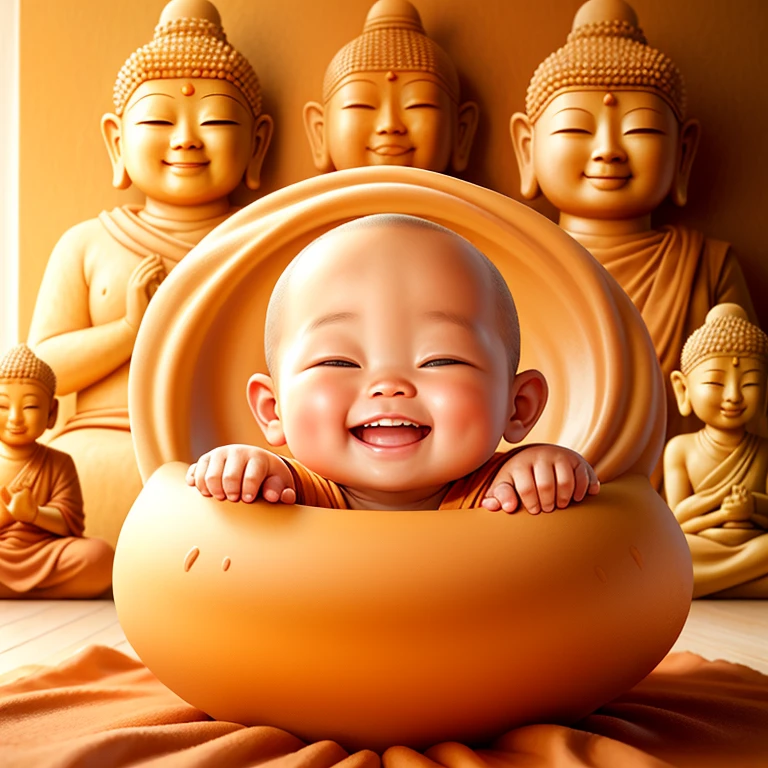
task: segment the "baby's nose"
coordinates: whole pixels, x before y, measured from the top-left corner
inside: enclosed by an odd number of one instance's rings
[[[369,396],[374,397],[384,396],[385,397],[394,397],[399,396],[408,397],[412,397],[417,393],[413,383],[402,377],[387,376],[378,378],[372,383],[369,389]]]

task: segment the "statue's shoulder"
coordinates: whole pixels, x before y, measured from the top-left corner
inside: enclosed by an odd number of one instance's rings
[[[103,217],[111,215],[107,212],[103,212],[99,216],[79,222],[64,232],[59,239],[53,251],[52,258],[69,260],[83,258],[90,252],[102,253],[106,249],[115,248],[116,242],[103,222]]]
[[[74,472],[74,461],[70,454],[46,445],[38,443],[40,449],[42,449],[40,455],[41,460],[45,463],[49,463],[61,471],[67,471],[71,468]]]
[[[720,254],[725,255],[731,247],[730,243],[710,236],[700,230],[689,227],[683,224],[668,224],[663,228],[675,235],[680,242],[685,242],[689,243],[697,250],[706,251],[715,254]]]
[[[689,455],[691,451],[696,449],[697,437],[697,432],[680,434],[675,436],[668,441],[664,450],[664,457],[665,461],[683,461]]]

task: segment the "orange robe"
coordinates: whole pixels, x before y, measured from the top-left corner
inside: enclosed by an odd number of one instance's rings
[[[717,303],[732,302],[743,306],[752,322],[758,323],[745,279],[728,243],[705,238],[702,233],[682,226],[666,226],[659,229],[619,237],[572,234],[607,270],[618,282],[639,310],[648,329],[663,371],[667,394],[667,440],[678,434],[697,431],[703,426],[695,416],[683,417],[679,414],[670,380],[670,373],[679,368],[682,348],[688,337],[705,322],[706,314]]]
[[[480,506],[488,491],[499,469],[508,459],[522,448],[517,448],[506,452],[497,452],[479,469],[452,483],[448,492],[438,509],[466,509]],[[294,460],[283,457],[290,469],[295,483],[298,504],[335,509],[349,509],[348,504],[339,485],[313,472]]]
[[[38,444],[36,451],[7,488],[13,493],[29,488],[38,506],[53,507],[60,512],[69,530],[70,536],[59,536],[31,523],[12,521],[0,527],[0,583],[18,593],[58,586],[92,568],[99,572],[99,582],[103,581],[101,575],[111,563],[112,552],[106,543],[99,540],[82,538],[84,523],[83,505],[79,482],[72,458],[63,452]],[[97,594],[108,588],[100,583],[95,586]],[[71,596],[79,597],[87,595],[77,594]]]

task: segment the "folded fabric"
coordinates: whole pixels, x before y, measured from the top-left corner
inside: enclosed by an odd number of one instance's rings
[[[141,663],[107,647],[92,646],[55,668],[44,668],[0,687],[0,764],[6,768],[50,768],[152,766],[167,768],[244,768],[256,765],[274,768],[534,768],[669,768],[757,768],[768,764],[768,678],[751,668],[722,661],[710,662],[690,653],[670,654],[642,683],[570,728],[552,724],[523,726],[504,734],[491,747],[474,749],[455,743],[441,743],[421,754],[404,747],[392,747],[381,756],[366,750],[351,755],[330,740],[307,745],[282,730],[270,726],[250,727],[214,721],[170,692]]]

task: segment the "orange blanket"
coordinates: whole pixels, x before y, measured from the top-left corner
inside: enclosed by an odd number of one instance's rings
[[[269,726],[247,728],[233,723],[212,721],[162,686],[143,665],[110,648],[94,646],[60,666],[41,670],[0,688],[0,764],[6,768],[73,768],[81,766],[157,766],[161,768],[237,768],[268,764],[275,768],[534,768],[658,768],[673,766],[696,768],[755,768],[768,764],[768,677],[749,668],[721,661],[708,662],[692,654],[671,654],[640,685],[570,728],[556,725],[534,725],[516,729],[502,736],[491,748],[473,750],[455,743],[438,744],[423,755],[401,747],[390,748],[381,758],[367,750],[350,755],[332,741],[305,745],[290,734]]]

